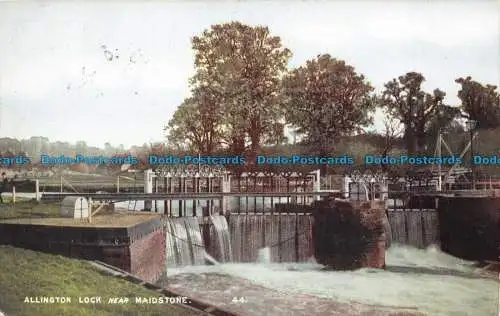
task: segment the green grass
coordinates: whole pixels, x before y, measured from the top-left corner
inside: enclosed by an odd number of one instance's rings
[[[92,223],[89,223],[87,219],[80,219],[64,218],[60,216],[61,202],[37,202],[34,200],[27,200],[14,204],[10,203],[0,204],[0,222],[26,224],[81,227],[85,226],[100,227],[128,227],[158,217],[158,214],[141,212],[129,213],[121,211],[112,211],[108,209],[104,209],[92,217]]]
[[[159,294],[132,283],[116,277],[108,276],[85,261],[16,248],[0,246],[0,309],[9,316],[66,316],[83,316],[150,315],[184,316],[193,315],[200,315],[200,313],[176,305],[158,304],[135,304],[135,297],[159,297]],[[44,304],[24,303],[25,297],[39,297],[42,296],[62,296],[71,298],[71,304]],[[78,303],[78,298],[86,296],[102,296],[102,304],[84,304]],[[109,297],[128,297],[132,300],[127,304],[107,304]]]
[[[158,293],[148,290],[143,287],[118,278],[108,276],[85,261],[79,260],[12,247],[0,246],[0,310],[4,312],[9,316],[25,316],[37,315],[42,316],[69,315],[73,316],[86,315],[181,315],[200,315],[175,305],[147,305],[135,304],[135,296],[158,297]],[[19,218],[50,218],[59,217],[61,203],[42,203],[31,200],[20,201],[13,204],[4,198],[5,204],[0,207],[0,220]],[[71,298],[72,304],[36,304],[24,303],[25,297],[41,297],[43,296],[62,296]],[[95,305],[78,303],[79,296],[101,296],[103,303]],[[131,301],[127,304],[107,304],[109,297],[129,297]]]
[[[17,201],[13,205],[10,200],[4,198],[5,204],[1,205],[0,203],[0,219],[23,218],[37,218],[56,217],[60,217],[60,211],[61,203],[49,203],[37,202],[34,200],[29,200]]]

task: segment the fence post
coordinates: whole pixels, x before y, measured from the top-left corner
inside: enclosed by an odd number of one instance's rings
[[[170,208],[167,206],[169,205],[168,200],[163,200],[163,213],[166,215],[170,215]],[[163,178],[163,193],[169,193],[168,184],[168,179],[166,175],[164,175]]]
[[[350,186],[351,180],[346,174],[343,178],[342,183],[342,194],[344,199],[346,199],[350,198]]]
[[[16,190],[14,185],[12,188],[12,203],[15,204],[16,200]]]
[[[294,244],[295,250],[296,262],[300,262],[299,242],[299,220],[298,222],[299,217],[298,213],[295,213],[295,233]]]
[[[117,176],[116,189],[116,193],[120,193],[120,176]]]
[[[92,206],[92,199],[90,196],[87,201],[88,205],[88,219],[89,223],[92,223],[92,211],[93,213]]]
[[[144,193],[149,194],[153,193],[153,184],[152,186],[153,173],[152,169],[146,169],[144,173]],[[144,210],[151,211],[152,205],[152,200],[145,200],[144,203]]]
[[[229,175],[225,174],[222,179],[222,193],[228,193],[230,192],[231,184],[231,179]],[[221,201],[221,211],[224,216],[228,215],[228,203],[229,197],[224,195],[223,194]]]
[[[212,180],[213,174],[210,172],[207,179],[208,183],[207,182],[208,189],[208,193],[213,193],[213,184]],[[207,206],[209,210],[209,214],[212,215],[213,215],[213,200],[209,199],[207,201]]]
[[[38,203],[40,200],[40,194],[39,185],[39,181],[37,178],[35,181],[35,198]]]
[[[154,193],[158,193],[158,177],[155,177],[153,183],[153,191]],[[158,213],[158,209],[157,202],[158,202],[155,198],[154,203],[154,208],[156,213]]]
[[[320,169],[318,169],[313,172],[315,175],[314,185],[314,189],[312,189],[316,192],[319,192],[321,189],[321,174]],[[316,195],[314,200],[318,201],[321,199],[319,195]]]

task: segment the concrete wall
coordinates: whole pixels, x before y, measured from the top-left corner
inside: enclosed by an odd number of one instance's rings
[[[16,247],[56,254],[74,258],[89,260],[98,260],[117,267],[133,274],[149,282],[155,282],[164,270],[165,262],[165,235],[159,219],[155,219],[127,228],[66,227],[23,224],[12,224],[0,223],[0,244],[10,245]]]
[[[461,197],[440,197],[438,204],[438,213],[440,229],[440,240],[442,250],[454,256],[468,260],[480,261],[485,260],[497,261],[500,256],[500,197]]]

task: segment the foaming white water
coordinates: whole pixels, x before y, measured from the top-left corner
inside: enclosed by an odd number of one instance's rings
[[[467,261],[456,258],[441,251],[438,246],[434,245],[430,246],[426,249],[418,249],[402,245],[397,245],[388,249],[386,257],[386,263],[390,266],[402,266],[443,269],[451,269],[464,272],[470,272],[475,270],[474,266],[474,262]]]
[[[215,265],[219,265],[220,263],[218,261],[205,251],[204,252],[204,256],[205,260],[209,262],[210,264]]]
[[[483,278],[476,273],[472,263],[458,259],[441,252],[435,247],[424,250],[401,246],[392,246],[387,253],[387,270],[363,269],[355,271],[325,271],[321,265],[311,262],[307,263],[223,264],[216,266],[194,266],[168,270],[168,276],[184,273],[198,274],[203,273],[219,273],[244,278],[254,283],[284,292],[293,292],[306,293],[340,302],[356,302],[375,305],[412,308],[429,315],[498,315],[498,287],[500,283],[496,280]],[[189,284],[198,287],[203,284]]]
[[[271,249],[270,247],[266,247],[258,250],[258,258],[257,262],[259,263],[268,264],[271,262]]]

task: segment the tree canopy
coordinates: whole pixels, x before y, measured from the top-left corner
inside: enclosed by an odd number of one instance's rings
[[[435,89],[432,94],[422,90],[422,83],[426,80],[422,74],[415,72],[408,72],[408,73],[393,80],[385,84],[383,94],[384,105],[388,110],[390,114],[400,120],[404,126],[404,137],[408,154],[412,155],[418,152],[424,152],[426,143],[426,133],[433,121],[439,124],[445,123],[449,116],[454,113],[452,109],[444,104],[445,93],[439,89]]]
[[[283,91],[287,122],[298,128],[297,132],[304,135],[307,142],[319,145],[318,150],[320,154],[326,154],[329,148],[340,136],[349,135],[372,123],[370,114],[374,107],[374,103],[370,93],[374,89],[366,81],[363,75],[356,73],[353,67],[348,65],[343,61],[332,58],[329,54],[323,54],[312,60],[307,61],[305,65],[292,70],[283,80]]]
[[[280,37],[272,35],[268,27],[246,25],[240,22],[230,22],[211,26],[192,39],[195,73],[190,80],[191,95],[181,103],[166,127],[169,142],[184,150],[196,151],[206,156],[222,151],[237,155],[246,155],[249,161],[253,161],[252,157],[267,150],[264,145],[279,147],[289,141],[284,131],[287,126],[294,130],[292,148],[308,147],[308,152],[323,155],[330,154],[340,138],[353,136],[373,124],[374,109],[383,109],[385,114],[385,130],[375,135],[364,135],[373,142],[372,148],[385,156],[394,150],[403,152],[402,142],[409,155],[431,151],[430,144],[434,145],[437,134],[448,127],[459,133],[464,131],[458,118],[462,115],[477,121],[481,128],[500,127],[500,98],[495,86],[481,84],[468,77],[455,80],[462,86],[458,96],[462,103],[459,107],[445,104],[445,93],[437,88],[430,92],[423,91],[422,86],[426,79],[420,72],[409,72],[386,83],[382,92],[376,95],[369,81],[352,66],[327,54],[318,55],[294,69],[287,69],[292,55],[291,51],[284,47]],[[299,140],[296,145],[296,134]]]
[[[193,91],[193,96],[185,100],[178,108],[169,122],[166,128],[168,134],[168,138],[171,143],[178,144],[183,149],[193,150],[203,155],[212,155],[217,148],[221,145],[223,136],[222,125],[223,113],[217,99],[211,94],[209,89],[201,87]]]
[[[500,97],[496,86],[490,85],[485,85],[473,80],[470,76],[465,78],[459,78],[454,81],[461,85],[461,90],[457,93],[462,103],[462,110],[464,111],[467,118],[477,121],[477,126],[482,129],[495,128],[500,126]]]
[[[286,69],[291,54],[290,50],[283,48],[279,37],[271,35],[269,29],[263,26],[250,26],[237,22],[232,22],[213,26],[191,40],[195,54],[195,66],[196,72],[190,83],[196,89],[201,87],[210,89],[217,98],[219,109],[222,114],[221,124],[225,133],[224,137],[229,146],[235,154],[240,154],[244,151],[248,140],[250,144],[250,153],[255,154],[266,137],[275,138],[279,121],[282,116],[279,99],[280,80]]]

